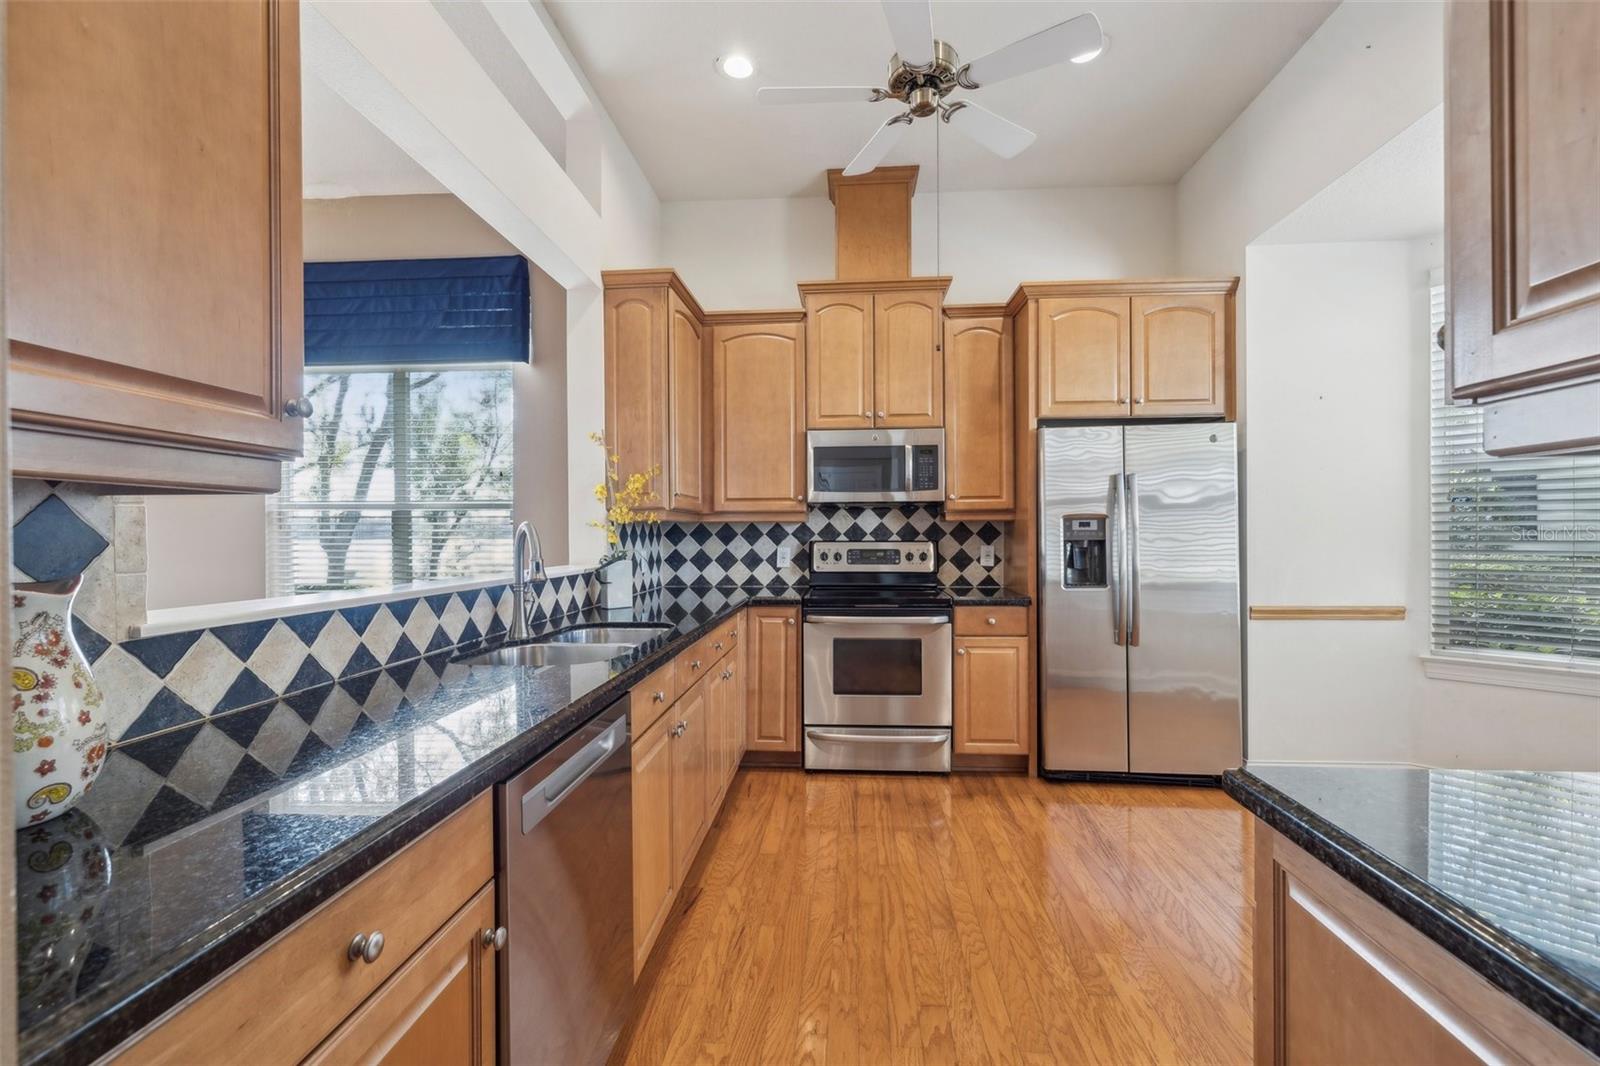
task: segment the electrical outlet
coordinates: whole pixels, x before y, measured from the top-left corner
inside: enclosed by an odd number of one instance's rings
[[[980,565],[986,567],[993,567],[995,564],[995,553],[994,546],[990,544],[984,544],[980,550]]]
[[[777,548],[776,562],[777,568],[781,570],[789,567],[792,562],[792,548],[788,545],[782,545]]]

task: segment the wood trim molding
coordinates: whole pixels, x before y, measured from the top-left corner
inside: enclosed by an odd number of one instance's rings
[[[946,316],[952,318],[975,318],[1004,317],[1007,313],[1007,305],[1003,303],[984,303],[980,304],[945,304],[943,309]]]
[[[1371,605],[1313,606],[1250,605],[1248,615],[1251,620],[1276,621],[1374,620],[1379,621],[1397,621],[1406,619],[1407,609],[1403,606]]]
[[[841,186],[886,184],[906,184],[908,187],[907,196],[914,195],[920,169],[919,165],[905,165],[901,166],[880,166],[865,174],[847,177],[843,175],[843,169],[830,169],[826,171],[829,201],[836,203],[837,189]]]
[[[942,294],[947,291],[952,281],[951,276],[931,276],[870,280],[852,279],[803,281],[796,284],[802,299],[809,293],[871,292],[918,291],[936,289]]]
[[[695,316],[703,322],[706,316],[702,307],[677,272],[671,268],[644,268],[621,270],[605,270],[601,272],[603,286],[607,289],[665,287],[672,289],[688,306]]]
[[[1029,300],[1048,297],[1208,294],[1234,295],[1240,280],[1236,277],[1222,278],[1178,278],[1040,281],[1021,282],[1005,306],[1007,313],[1014,314]]]
[[[704,323],[709,326],[736,324],[785,322],[803,322],[807,316],[803,307],[794,309],[762,309],[718,311],[704,313]]]

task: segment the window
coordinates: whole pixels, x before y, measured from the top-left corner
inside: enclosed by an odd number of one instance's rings
[[[284,488],[271,507],[270,581],[275,595],[357,589],[418,581],[505,576],[512,570],[512,387],[510,366],[482,367],[378,369],[306,373],[306,383],[316,412],[307,422],[304,458],[285,465]]]
[[[1482,452],[1482,408],[1445,403],[1445,352],[1431,339],[1432,644],[1440,652],[1509,652],[1545,657],[1548,661],[1600,666],[1600,456],[1493,458]],[[1444,292],[1441,277],[1432,284],[1430,339],[1444,322]]]

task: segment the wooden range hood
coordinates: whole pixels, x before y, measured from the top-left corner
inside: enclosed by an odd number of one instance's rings
[[[918,165],[881,167],[862,175],[847,177],[838,169],[827,170],[828,192],[836,214],[836,279],[841,280],[880,280],[906,278],[911,275],[911,205],[919,169]]]

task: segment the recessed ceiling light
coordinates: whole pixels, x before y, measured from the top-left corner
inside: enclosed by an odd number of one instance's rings
[[[738,80],[746,79],[752,75],[755,69],[752,61],[747,57],[741,54],[731,54],[717,59],[716,67],[726,76]]]
[[[1086,64],[1095,60],[1105,53],[1111,42],[1111,37],[1103,33],[1099,47],[1079,55],[1070,57],[1071,62],[1077,64]]]

